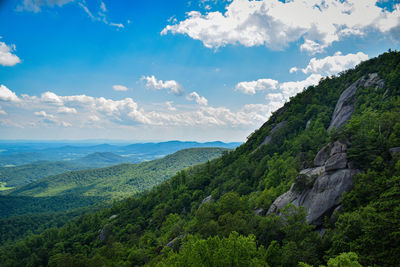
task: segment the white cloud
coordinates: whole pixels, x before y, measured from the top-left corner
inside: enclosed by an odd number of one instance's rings
[[[116,23],[110,22],[109,25],[112,26],[119,28],[124,28],[124,25],[121,23]]]
[[[35,115],[39,117],[46,118],[53,120],[55,119],[55,116],[50,114],[47,114],[44,110],[40,110],[42,111],[34,112],[34,116]]]
[[[100,21],[107,25],[119,28],[124,28],[124,24],[120,23],[109,22],[106,15],[107,9],[103,1],[102,3],[101,1],[97,15],[93,15],[95,14],[89,9],[84,1],[82,2],[78,2],[78,4],[90,18],[94,21]]]
[[[319,74],[312,74],[304,80],[299,81],[295,81],[285,82],[280,84],[279,87],[285,99],[287,99],[295,95],[300,92],[305,88],[312,85],[316,85],[320,81],[323,76]]]
[[[279,107],[286,101],[291,97],[302,91],[306,88],[311,85],[316,85],[320,81],[323,76],[319,74],[312,74],[304,80],[296,81],[292,81],[280,83],[277,81],[269,79],[260,79],[255,81],[243,82],[237,84],[236,88],[238,91],[238,85],[241,85],[241,91],[248,94],[255,94],[257,90],[265,90],[264,85],[259,87],[263,89],[256,89],[257,85],[264,84],[260,81],[266,80],[273,81],[273,86],[269,87],[268,89],[276,90],[276,93],[267,93],[265,98],[268,102],[268,106],[274,109]],[[271,84],[270,82],[266,84]],[[246,84],[244,86],[241,84]]]
[[[268,100],[270,102],[284,102],[285,100],[285,98],[283,94],[281,93],[270,93],[266,95],[266,100]]]
[[[348,36],[358,36],[366,34],[370,30],[376,30],[384,34],[394,33],[400,26],[400,4],[394,4],[392,11],[376,6],[377,0],[349,0],[345,1],[339,0],[312,0],[308,1],[300,0],[285,1],[275,0],[250,1],[246,0],[234,0],[227,7],[225,12],[207,12],[203,14],[197,11],[188,12],[186,19],[176,24],[168,25],[161,31],[162,35],[169,33],[176,34],[185,34],[193,39],[202,41],[207,48],[216,48],[230,44],[240,44],[248,47],[264,45],[270,48],[279,50],[283,49],[294,41],[305,40],[301,46],[301,50],[315,53],[323,51],[327,46]]]
[[[341,52],[337,52],[332,56],[328,56],[324,58],[320,59],[312,58],[306,68],[301,69],[303,73],[307,74],[310,73],[318,73],[324,75],[333,75],[345,70],[352,68],[359,64],[359,63],[368,59],[368,55],[361,52],[354,54],[350,53],[344,56]],[[293,69],[299,70],[296,66],[290,70],[291,73]]]
[[[273,90],[277,89],[278,81],[271,79],[257,79],[259,80],[251,81],[247,81],[241,82],[236,85],[236,90],[240,91],[246,94],[250,94],[252,95],[256,94],[257,91],[269,90]]]
[[[210,126],[230,128],[234,127],[247,127],[251,125],[257,125],[262,122],[268,117],[274,106],[270,104],[268,106],[258,105],[246,105],[235,111],[223,106],[217,107],[206,106],[207,100],[194,92],[189,96],[200,105],[198,106],[184,106],[179,111],[174,107],[171,102],[166,102],[161,110],[145,110],[138,105],[133,99],[127,98],[120,100],[107,99],[102,97],[95,97],[84,95],[59,96],[52,92],[47,92],[38,97],[24,94],[20,99],[21,103],[17,105],[12,102],[4,102],[5,105],[18,109],[15,113],[6,116],[17,116],[14,114],[24,114],[17,120],[22,126],[37,127],[45,125],[64,127],[76,127],[80,128],[85,127],[104,128],[141,125],[165,127],[185,127],[189,126],[202,127],[208,127]],[[40,117],[40,121],[36,121],[29,116]],[[79,114],[79,116],[75,116],[71,120],[71,114]],[[9,95],[15,94],[10,91]]]
[[[102,12],[106,12],[107,10],[105,3],[102,1],[100,3],[100,8]]]
[[[0,65],[7,66],[13,66],[19,63],[20,63],[20,58],[14,54],[13,53],[15,50],[15,45],[13,45],[7,46],[4,42],[0,42]]]
[[[141,80],[145,81],[146,82],[145,86],[150,89],[159,90],[167,90],[168,92],[178,96],[184,94],[184,89],[179,83],[174,80],[166,80],[168,81],[157,80],[154,75],[150,76],[142,76]]]
[[[34,13],[40,12],[42,7],[52,7],[56,6],[60,7],[66,4],[75,1],[73,0],[23,0],[22,4],[17,7],[18,12],[19,11],[27,11],[36,12]]]
[[[0,105],[0,115],[7,115],[7,112],[4,111]]]
[[[59,96],[52,92],[47,91],[41,95],[41,101],[43,102],[50,103],[56,105],[62,105],[63,103],[62,99]]]
[[[167,110],[172,111],[176,111],[177,109],[173,106],[173,102],[172,101],[169,101],[165,102],[165,103],[167,107]]]
[[[196,92],[194,92],[190,93],[187,97],[186,96],[187,100],[192,101],[194,100],[197,104],[206,106],[208,105],[208,101],[205,97],[201,96]]]
[[[59,109],[58,107],[57,113],[68,114],[77,114],[77,110],[74,108],[64,107],[60,107]]]
[[[4,85],[0,85],[0,100],[4,101],[15,102],[19,102],[20,100],[16,94],[10,90]]]
[[[113,89],[116,91],[126,91],[129,89],[125,86],[121,85],[113,85]]]

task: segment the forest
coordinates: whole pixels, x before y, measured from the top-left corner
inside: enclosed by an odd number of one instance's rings
[[[233,151],[225,151],[221,157],[179,172],[170,178],[161,175],[156,178],[163,183],[152,188],[145,186],[146,192],[114,203],[109,207],[81,215],[61,226],[54,223],[41,233],[32,234],[13,242],[6,242],[0,248],[0,266],[246,266],[395,266],[399,264],[400,245],[400,52],[392,51],[361,63],[355,68],[321,80],[317,86],[311,86],[292,98],[280,109],[276,111],[262,127],[251,134],[246,142]],[[308,212],[304,207],[288,204],[276,213],[267,212],[278,197],[288,191],[294,182],[294,190],[304,191],[313,186],[314,180],[310,182],[300,174],[301,170],[312,167],[315,158],[323,146],[337,142],[346,143],[348,159],[357,173],[354,177],[351,190],[340,196],[340,209],[331,210],[318,225],[308,222]],[[349,121],[341,127],[328,129],[338,100],[344,91],[359,80],[375,74],[383,81],[380,86],[371,85],[357,86],[354,98],[354,112]],[[55,192],[48,183],[49,190],[37,191],[33,187],[26,189],[24,195],[51,195]],[[123,191],[123,186],[114,185],[126,197],[128,192]]]

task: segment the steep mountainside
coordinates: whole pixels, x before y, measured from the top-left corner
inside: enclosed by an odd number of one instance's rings
[[[331,266],[358,266],[362,265],[397,266],[400,253],[400,123],[400,52],[391,52],[367,61],[337,77],[326,78],[294,97],[280,109],[259,129],[250,135],[246,143],[220,158],[178,174],[142,196],[130,198],[92,215],[87,215],[58,229],[51,229],[20,242],[0,248],[0,261],[5,266],[47,265],[52,266],[133,266],[146,264],[150,266],[299,266],[327,264]]]

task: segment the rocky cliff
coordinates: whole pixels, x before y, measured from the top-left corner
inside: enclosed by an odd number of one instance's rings
[[[322,148],[317,154],[314,160],[314,167],[301,170],[299,175],[291,186],[290,190],[278,197],[269,208],[267,214],[274,213],[280,214],[280,209],[289,204],[297,206],[304,206],[307,213],[307,220],[310,224],[321,225],[325,216],[331,216],[334,210],[340,206],[340,200],[343,193],[351,190],[353,182],[353,176],[359,172],[347,158],[346,150],[349,144],[346,140],[330,143]],[[340,96],[335,108],[328,130],[341,128],[350,119],[354,111],[356,100],[357,89],[361,86],[366,87],[375,86],[376,88],[384,86],[384,82],[380,79],[376,73],[373,73],[362,77],[346,88]]]

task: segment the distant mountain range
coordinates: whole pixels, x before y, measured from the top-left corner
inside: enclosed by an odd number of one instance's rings
[[[22,143],[17,142],[13,143],[12,142],[0,142],[0,167],[21,165],[35,162],[36,161],[73,161],[79,159],[79,165],[87,165],[95,167],[104,167],[120,163],[137,163],[163,157],[176,152],[181,149],[201,147],[215,147],[228,148],[232,149],[241,144],[236,142],[230,143],[224,143],[219,141],[202,143],[195,142],[172,141],[156,143],[139,143],[127,145],[95,144],[78,144],[80,143],[64,144],[44,143],[34,143],[30,142]],[[104,154],[107,152],[112,154]],[[96,153],[92,155],[89,154]]]
[[[98,196],[110,199],[122,198],[148,189],[164,181],[173,175],[178,171],[196,164],[202,163],[220,156],[227,149],[223,148],[192,148],[182,150],[157,160],[150,161],[137,164],[122,164],[104,168],[66,172],[61,174],[49,176],[14,190],[10,190],[10,195],[17,196],[24,196],[41,197],[56,196],[68,194],[79,194],[85,196]],[[93,154],[85,158],[89,160],[97,160],[98,156],[102,157],[103,153]]]

